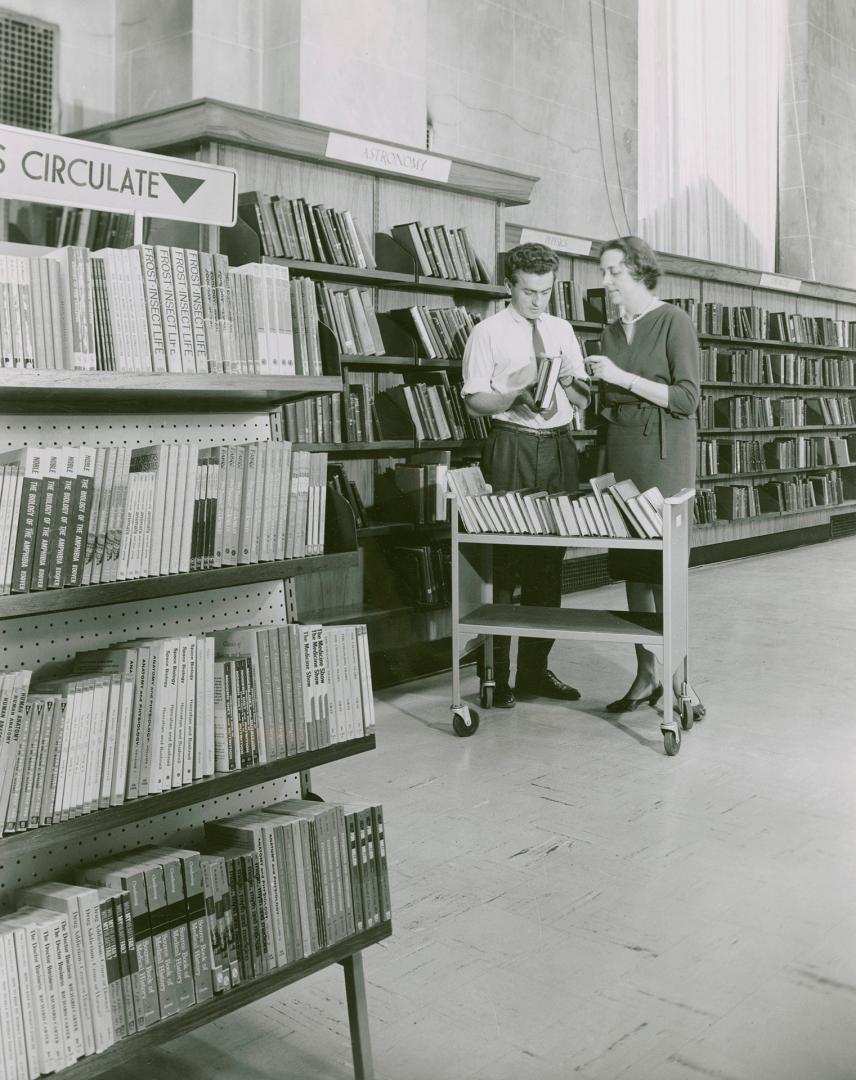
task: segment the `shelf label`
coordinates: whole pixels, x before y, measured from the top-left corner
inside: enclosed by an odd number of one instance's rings
[[[558,252],[574,255],[587,256],[591,254],[592,240],[566,235],[553,233],[524,227],[522,229],[519,243],[538,243],[543,244]]]
[[[234,225],[237,213],[237,174],[234,169],[19,128],[0,124],[0,198],[55,204],[204,224],[227,226]]]
[[[436,182],[447,183],[450,175],[451,160],[416,150],[373,141],[336,132],[329,132],[325,156],[328,158]]]
[[[758,286],[764,288],[770,288],[795,292],[801,291],[802,280],[798,279],[793,279],[776,274],[765,273],[761,273],[759,279]]]

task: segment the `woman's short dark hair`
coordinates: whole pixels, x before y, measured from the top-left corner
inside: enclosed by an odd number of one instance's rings
[[[552,249],[540,243],[526,243],[513,248],[505,254],[503,266],[505,279],[512,284],[516,284],[516,274],[519,272],[537,274],[544,274],[550,272],[557,273],[559,266],[558,257]]]
[[[601,254],[611,250],[620,251],[624,256],[624,261],[631,275],[635,280],[640,281],[650,290],[654,289],[662,272],[652,249],[643,239],[633,236],[629,236],[612,240],[605,244],[601,250]]]

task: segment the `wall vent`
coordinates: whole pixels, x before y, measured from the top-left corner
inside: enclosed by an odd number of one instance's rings
[[[833,514],[830,519],[830,532],[832,540],[849,536],[856,535],[856,513]]]
[[[57,27],[0,10],[0,123],[51,132],[55,126],[55,72]]]

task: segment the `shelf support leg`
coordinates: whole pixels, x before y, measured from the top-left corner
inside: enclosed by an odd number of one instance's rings
[[[356,952],[340,962],[344,969],[355,1080],[374,1080],[374,1076],[369,1029],[367,1004],[362,956],[362,952]]]

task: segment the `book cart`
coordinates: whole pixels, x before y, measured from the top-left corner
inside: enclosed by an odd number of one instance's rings
[[[39,677],[55,674],[78,650],[100,648],[136,639],[183,634],[200,634],[247,625],[275,625],[298,620],[294,580],[307,573],[353,567],[358,558],[353,516],[345,501],[331,491],[327,495],[324,554],[54,590],[0,596],[0,672],[30,669]],[[341,374],[327,353],[323,377],[0,369],[0,451],[31,445],[149,446],[156,443],[227,444],[271,439],[270,408],[286,401],[342,389]],[[196,846],[204,840],[204,821],[251,811],[290,798],[313,798],[311,769],[376,748],[371,734],[202,779],[160,794],[152,794],[51,825],[0,837],[0,915],[14,910],[19,891],[45,881],[60,881],[79,868],[146,845]],[[137,1061],[163,1044],[336,963],[343,966],[355,1080],[370,1080],[374,1076],[361,950],[392,935],[391,921],[386,920],[294,962],[242,983],[202,1004],[195,1004],[56,1073],[66,1080],[84,1080]],[[2,252],[37,255],[49,249],[29,245],[1,244]]]
[[[562,640],[586,640],[617,644],[641,644],[660,654],[663,668],[663,717],[660,725],[667,756],[679,753],[682,732],[693,727],[694,713],[690,695],[688,665],[688,563],[693,489],[685,489],[664,502],[662,539],[613,538],[548,535],[544,536],[492,533],[468,533],[460,528],[457,498],[451,495],[452,563],[452,709],[454,733],[462,737],[472,736],[479,729],[479,712],[461,698],[461,653],[474,636],[483,636],[484,656],[479,696],[482,709],[492,708],[494,683],[492,669],[492,635],[538,637]],[[663,614],[493,604],[492,599],[492,547],[496,545],[539,547],[611,548],[660,551],[663,559]],[[679,672],[680,695],[675,699],[671,673]]]

